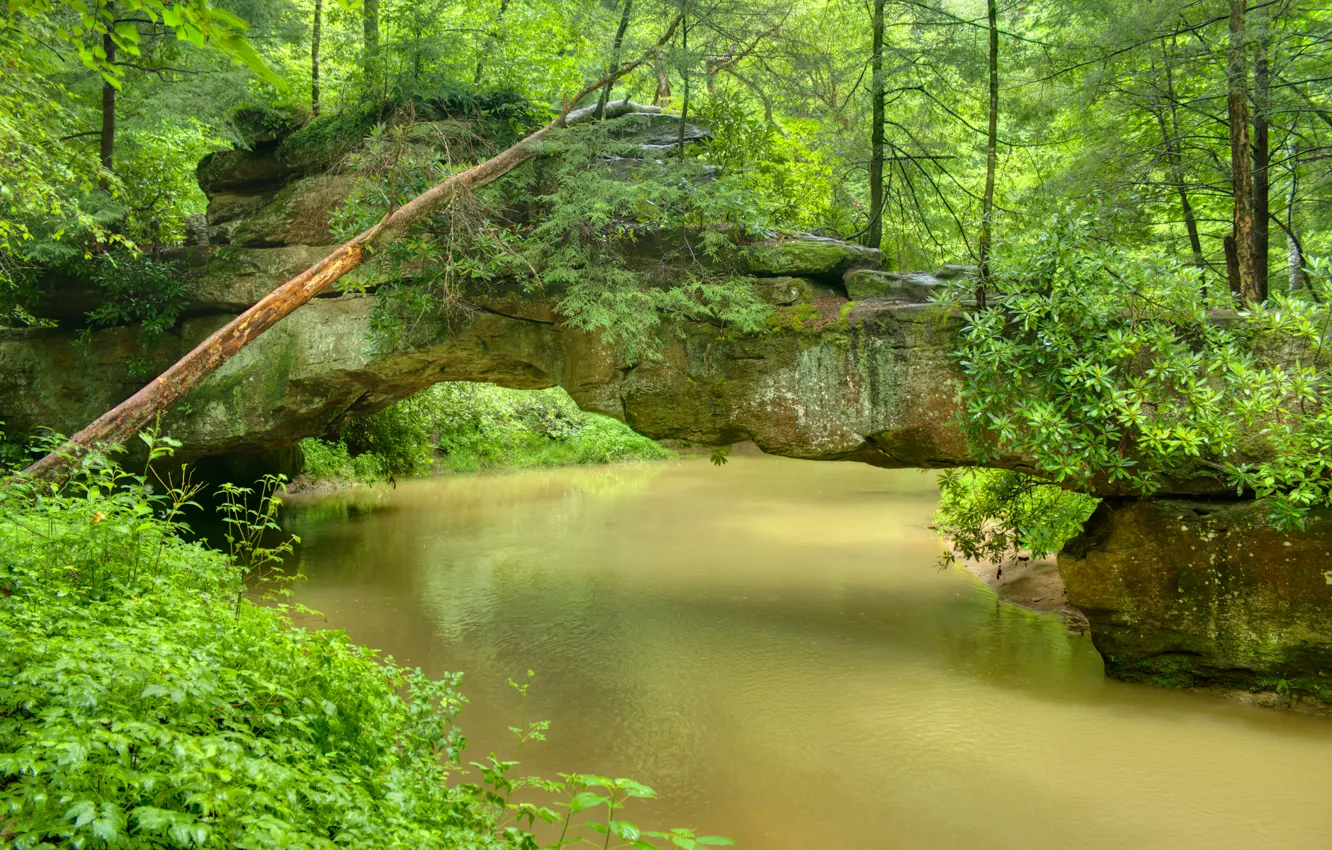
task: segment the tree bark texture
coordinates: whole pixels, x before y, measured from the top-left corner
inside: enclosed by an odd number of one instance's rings
[[[430,210],[493,182],[537,155],[537,143],[560,128],[592,118],[595,109],[572,111],[579,101],[646,62],[652,53],[623,66],[580,91],[554,120],[492,158],[453,175],[392,212],[374,226],[345,243],[313,266],[281,285],[203,342],[142,389],[69,439],[63,446],[30,465],[23,474],[48,480],[65,479],[80,454],[97,445],[123,444],[200,384],[228,360],[294,310],[308,302],[362,262],[368,248],[388,241]],[[677,16],[652,51],[670,39],[681,20]],[[626,110],[635,106],[626,101],[623,106]]]
[[[1251,304],[1261,301],[1254,263],[1255,236],[1252,156],[1247,97],[1246,26],[1246,0],[1232,0],[1229,21],[1230,40],[1228,60],[1228,110],[1231,153],[1233,208],[1232,249],[1227,255],[1229,275],[1232,285],[1242,300]]]
[[[883,64],[885,0],[874,0],[872,27],[871,83],[872,113],[871,144],[869,171],[870,195],[870,220],[863,243],[872,248],[880,248],[883,236],[884,184],[885,81]]]
[[[1296,207],[1298,192],[1297,148],[1293,140],[1287,146],[1287,156],[1289,164],[1289,187],[1287,195],[1286,212],[1287,259],[1290,291],[1295,292],[1304,289],[1306,285],[1305,264],[1302,247],[1297,235],[1296,224]]]

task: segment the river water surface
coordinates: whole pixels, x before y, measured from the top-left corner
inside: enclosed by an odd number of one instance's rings
[[[465,670],[467,759],[480,760],[488,750],[511,758],[521,702],[506,683],[534,670],[529,712],[551,722],[547,741],[525,745],[520,773],[586,772],[634,778],[655,787],[661,798],[624,814],[641,826],[686,826],[731,837],[752,850],[1036,848],[1332,848],[1332,720],[1249,708],[1212,696],[1163,691],[1107,681],[1090,639],[1067,634],[1058,618],[1006,606],[966,573],[936,567],[941,544],[927,526],[937,501],[933,475],[760,457],[737,457],[720,469],[698,458],[654,465],[458,476],[346,494],[292,511],[288,525],[303,538],[298,599],[359,640],[431,673]]]

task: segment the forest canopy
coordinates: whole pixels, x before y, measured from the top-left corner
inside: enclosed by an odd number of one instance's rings
[[[993,240],[1021,240],[1070,204],[1095,203],[1118,210],[1118,244],[1174,254],[1201,269],[1203,283],[1263,292],[1302,287],[1305,258],[1328,252],[1327,181],[1332,114],[1328,13],[1312,2],[1244,3],[1125,0],[1017,3],[814,0],[364,0],[298,0],[165,3],[161,0],[9,0],[0,37],[5,67],[0,89],[0,177],[6,214],[0,219],[0,261],[10,308],[22,307],[38,268],[113,253],[118,245],[146,250],[183,241],[188,215],[203,210],[192,167],[207,152],[248,144],[283,122],[445,93],[456,99],[496,92],[552,108],[618,58],[643,54],[676,16],[683,22],[648,62],[617,84],[613,94],[692,113],[709,126],[714,140],[690,154],[742,175],[748,202],[798,227],[856,238],[884,249],[897,269],[928,269],[945,262],[979,263]]]

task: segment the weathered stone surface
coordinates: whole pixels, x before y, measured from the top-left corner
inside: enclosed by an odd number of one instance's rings
[[[1306,530],[1282,532],[1270,526],[1265,504],[1158,499],[1102,503],[1083,533],[1058,559],[1070,601],[1090,618],[1092,637],[1112,677],[1175,687],[1205,686],[1301,693],[1332,703],[1332,512],[1322,511],[1311,516]]]
[[[318,175],[297,180],[273,194],[222,194],[211,196],[208,213],[210,224],[210,242],[257,248],[291,245],[323,245],[337,243],[330,230],[330,216],[350,191],[351,181],[346,176]]]
[[[934,275],[922,273],[905,273],[885,272],[868,269],[854,269],[846,273],[844,280],[848,297],[853,300],[882,299],[916,303],[927,303],[942,282]]]
[[[188,276],[186,312],[238,313],[252,305],[279,285],[300,273],[329,254],[335,246],[290,245],[270,248],[249,248],[225,246],[214,249],[206,264]]]
[[[766,451],[795,457],[860,460],[884,466],[940,466],[967,462],[967,447],[950,418],[956,409],[957,378],[948,356],[950,321],[927,308],[856,309],[821,333],[790,330],[743,337],[704,324],[666,328],[663,360],[627,364],[603,348],[595,337],[560,324],[550,301],[501,293],[484,301],[474,317],[413,350],[373,354],[368,341],[372,297],[323,298],[299,310],[219,370],[174,413],[167,425],[192,457],[279,446],[323,432],[348,416],[364,415],[441,380],[488,381],[525,389],[563,385],[583,407],[623,419],[647,435],[716,444],[753,440]],[[118,328],[93,333],[88,346],[75,347],[73,334],[47,331],[16,334],[0,342],[0,418],[19,431],[44,426],[71,432],[136,390],[140,375],[155,374],[229,317],[188,320],[163,348],[136,364],[136,331]]]

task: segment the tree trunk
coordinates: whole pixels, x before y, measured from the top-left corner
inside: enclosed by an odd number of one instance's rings
[[[869,167],[870,197],[870,220],[864,241],[868,247],[879,248],[882,242],[883,231],[882,224],[884,205],[884,133],[885,84],[883,62],[885,0],[874,0],[872,28],[871,85],[872,110],[871,151]]]
[[[1205,275],[1207,270],[1200,239],[1196,215],[1188,195],[1180,138],[1176,97],[1174,89],[1170,55],[1162,38],[1162,50],[1166,84],[1167,106],[1169,110],[1169,124],[1168,128],[1164,109],[1157,115],[1160,121],[1166,152],[1170,166],[1172,179],[1176,185],[1194,265]]]
[[[1289,282],[1289,288],[1292,293],[1304,289],[1306,285],[1305,264],[1302,247],[1297,235],[1296,224],[1296,208],[1298,189],[1297,150],[1293,139],[1287,147],[1290,176],[1290,186],[1287,194],[1286,217],[1287,255]]]
[[[367,92],[378,93],[381,83],[381,62],[379,36],[379,0],[363,0],[363,69]]]
[[[997,163],[997,128],[999,101],[998,38],[998,21],[997,0],[988,0],[989,52],[989,95],[986,178],[983,198],[981,231],[979,249],[979,272],[981,281],[978,293],[978,303],[983,309],[985,305],[985,284],[989,276],[989,264],[992,240],[992,224]]]
[[[685,148],[688,113],[690,102],[690,80],[688,72],[688,31],[687,6],[681,28],[682,40],[681,45],[683,60],[680,68],[683,86],[683,96],[678,141],[678,156],[682,161],[685,157]]]
[[[313,117],[318,117],[320,113],[320,50],[322,34],[322,6],[323,0],[314,0],[314,13],[311,54],[311,69],[312,73],[311,90],[311,109]]]
[[[551,122],[494,157],[455,174],[390,213],[377,224],[337,248],[325,258],[277,288],[203,342],[149,384],[69,439],[65,444],[28,467],[23,474],[47,480],[65,479],[81,454],[98,445],[123,444],[196,387],[223,364],[291,312],[311,300],[360,263],[368,246],[389,240],[427,212],[459,196],[488,185],[536,155],[537,142],[564,126],[593,118],[593,108],[571,112],[580,100],[644,64],[652,53],[623,66],[580,91]],[[681,19],[674,19],[653,49],[670,40]],[[640,108],[625,100],[625,110]]]
[[[623,41],[630,22],[633,0],[624,0],[621,16],[614,40],[612,51],[612,58],[607,70],[612,70],[619,65]],[[606,105],[609,101],[614,82],[606,84],[599,97],[596,113],[598,119],[603,118]]]
[[[1228,63],[1228,113],[1230,128],[1233,208],[1232,250],[1227,255],[1229,276],[1232,286],[1243,301],[1254,304],[1262,300],[1254,265],[1254,216],[1252,162],[1247,96],[1247,69],[1245,45],[1246,0],[1232,0],[1229,19],[1230,41]]]
[[[103,191],[110,191],[110,173],[113,169],[116,125],[116,88],[104,80],[101,90],[101,123],[99,156],[101,172],[99,179],[99,185]],[[103,34],[102,42],[108,65],[113,65],[116,59],[116,44],[109,32]]]
[[[474,85],[478,86],[482,83],[486,56],[497,47],[502,24],[511,0],[501,0],[500,7],[494,21],[492,28],[489,32],[481,55],[479,56],[474,74]]]
[[[1266,300],[1269,284],[1270,147],[1269,142],[1270,76],[1268,51],[1269,39],[1265,34],[1255,43],[1253,137],[1252,156],[1253,160],[1254,230],[1254,274],[1259,300]]]

